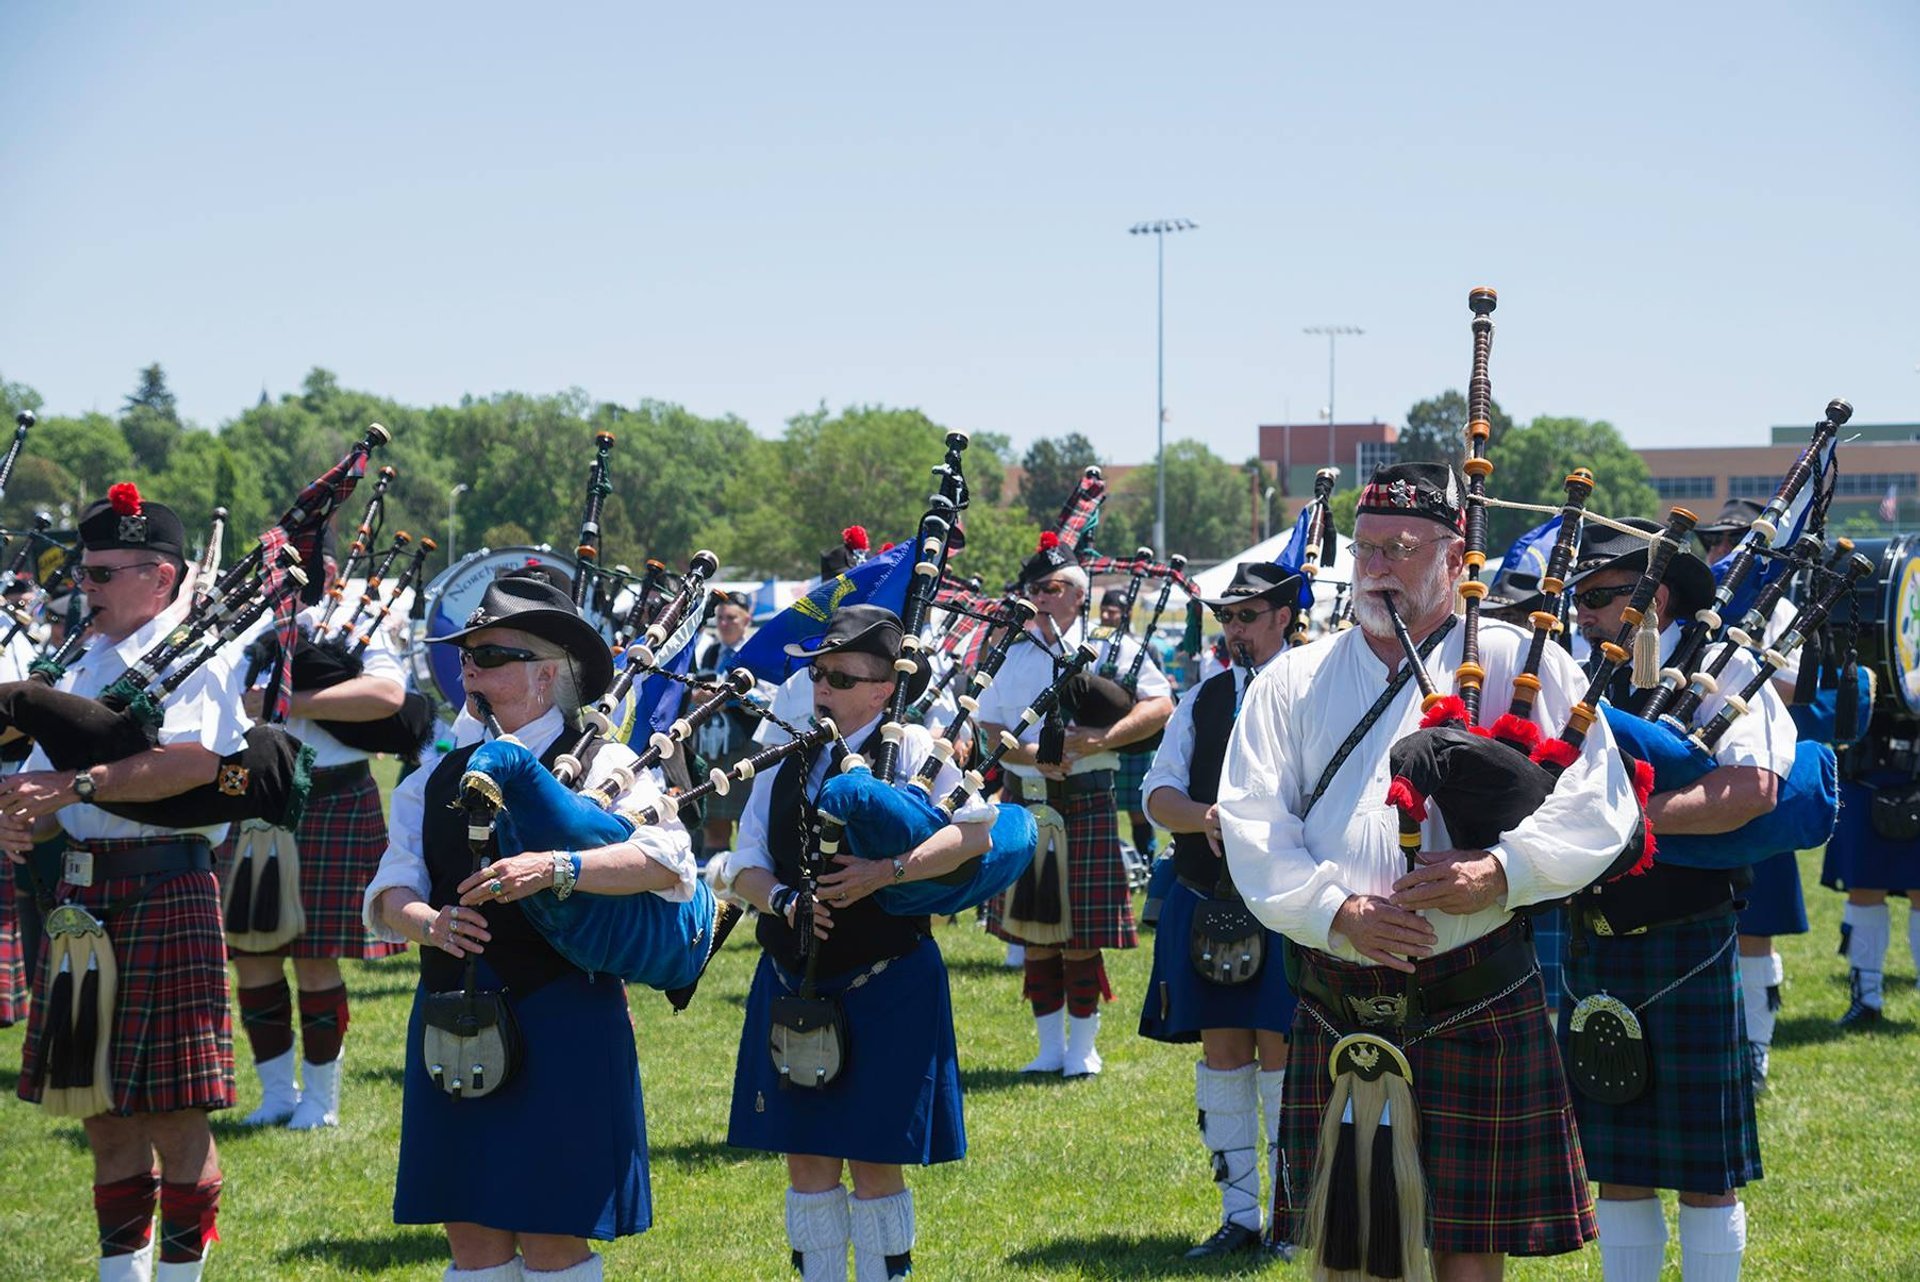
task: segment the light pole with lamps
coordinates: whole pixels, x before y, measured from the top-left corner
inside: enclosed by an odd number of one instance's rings
[[[1197,229],[1197,224],[1185,219],[1163,219],[1134,224],[1128,234],[1155,236],[1157,261],[1156,322],[1157,413],[1156,418],[1156,501],[1153,542],[1160,555],[1166,555],[1164,445],[1165,407],[1164,388],[1164,238],[1168,234]]]
[[[1329,443],[1328,466],[1337,466],[1335,430],[1336,418],[1334,410],[1335,394],[1335,345],[1339,336],[1360,336],[1365,332],[1362,328],[1343,325],[1318,325],[1304,328],[1302,332],[1311,335],[1326,335],[1329,340],[1329,392],[1328,403]]]
[[[453,566],[456,556],[455,508],[457,498],[462,494],[470,491],[471,487],[466,483],[459,483],[450,490],[448,496],[447,525],[447,549],[448,559],[447,563],[449,570]]]

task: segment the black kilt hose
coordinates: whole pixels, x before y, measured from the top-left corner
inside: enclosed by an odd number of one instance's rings
[[[372,960],[405,951],[406,945],[378,940],[368,933],[362,918],[362,896],[377,870],[389,840],[378,786],[365,764],[315,772],[315,789],[295,834],[300,866],[300,896],[306,924],[304,932],[271,955],[305,959],[336,958]],[[232,873],[237,824],[215,858],[223,883]]]
[[[1597,1236],[1592,1200],[1561,1062],[1554,1043],[1538,972],[1477,1013],[1410,1044],[1384,1029],[1409,1059],[1420,1117],[1422,1157],[1431,1196],[1433,1249],[1444,1252],[1549,1255],[1577,1250]],[[1297,1006],[1282,1113],[1277,1235],[1288,1242],[1301,1240],[1323,1111],[1332,1090],[1326,1066],[1337,1036],[1326,1025],[1358,1032],[1348,1016],[1329,1011],[1303,992]],[[1385,967],[1350,964],[1304,949],[1301,964],[1341,993],[1363,998],[1404,994],[1407,976]],[[1421,980],[1432,983],[1469,968],[1525,928],[1517,921],[1467,945],[1416,964]],[[1442,1026],[1457,1012],[1433,1011],[1428,1023]]]
[[[1569,954],[1564,967],[1570,995],[1561,1003],[1560,1036],[1565,1044],[1573,1000],[1604,991],[1636,1010],[1647,1048],[1648,1088],[1638,1099],[1623,1105],[1606,1105],[1575,1093],[1575,1104],[1589,1172],[1598,1182],[1717,1195],[1762,1177],[1736,947],[1733,910],[1706,920],[1654,928],[1641,935],[1614,937],[1585,936],[1579,955]],[[1642,1001],[1711,958],[1708,967],[1643,1009]]]
[[[1055,804],[1065,821],[1068,840],[1068,900],[1073,934],[1065,942],[1045,946],[1067,950],[1131,949],[1137,946],[1138,938],[1133,914],[1132,897],[1121,852],[1114,796],[1111,787],[1061,796]],[[1001,925],[1002,896],[996,896],[987,906],[986,926],[989,932],[1006,942],[1026,943]]]
[[[92,887],[59,886],[56,896],[104,919],[118,974],[117,995],[109,1036],[110,1112],[118,1116],[230,1107],[234,1101],[234,1070],[222,915],[217,882],[211,870],[187,871],[135,877],[102,876],[112,865],[114,843],[94,842],[96,878]],[[45,973],[46,941],[25,1045],[18,1095],[29,1102],[39,1102],[38,1072],[52,977]]]

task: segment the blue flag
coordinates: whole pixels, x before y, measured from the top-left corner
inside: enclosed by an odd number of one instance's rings
[[[1556,515],[1546,522],[1524,533],[1517,539],[1499,565],[1495,578],[1512,574],[1533,575],[1536,581],[1545,575],[1552,550],[1561,528],[1562,516]]]
[[[655,732],[664,733],[679,715],[684,704],[687,686],[657,672],[640,683],[631,697],[620,737],[638,752]],[[690,672],[698,644],[686,644],[667,662],[666,671],[683,677]]]
[[[1815,462],[1815,471],[1786,510],[1773,537],[1765,545],[1778,551],[1789,548],[1806,532],[1816,494],[1822,487],[1825,476],[1835,465],[1835,442],[1829,442],[1822,454]],[[1791,561],[1783,557],[1761,557],[1720,614],[1724,621],[1731,624],[1743,618],[1763,589],[1791,569]],[[1740,545],[1736,543],[1734,551],[1711,566],[1717,583],[1723,581]]]
[[[871,603],[900,613],[912,576],[915,548],[909,539],[832,578],[823,579],[796,602],[771,619],[750,637],[735,656],[735,665],[749,669],[757,679],[779,684],[803,662],[784,654],[784,647],[814,639],[825,633],[830,616],[839,607]]]
[[[1308,528],[1314,504],[1309,503],[1303,507],[1297,518],[1288,542],[1275,561],[1290,570],[1299,571],[1304,564],[1307,547]],[[1299,597],[1296,609],[1307,609],[1313,605],[1312,579],[1302,574],[1300,581]]]

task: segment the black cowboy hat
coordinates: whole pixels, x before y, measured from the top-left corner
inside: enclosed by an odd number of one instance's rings
[[[1604,570],[1644,571],[1647,567],[1649,540],[1591,522],[1583,529],[1573,574],[1568,585],[1576,590],[1584,580]],[[1684,545],[1670,560],[1662,580],[1669,590],[1668,618],[1688,619],[1712,602],[1717,586],[1711,569],[1702,558]],[[1660,533],[1664,526],[1643,518],[1629,518],[1621,523],[1651,535]]]
[[[1195,598],[1203,605],[1214,609],[1251,600],[1272,602],[1276,607],[1298,608],[1304,576],[1300,571],[1278,561],[1268,562],[1242,562],[1237,564],[1232,578],[1221,596],[1212,598],[1201,596]]]
[[[1724,505],[1713,523],[1695,526],[1693,533],[1697,536],[1745,533],[1764,511],[1764,504],[1754,499],[1731,499]]]
[[[789,657],[811,660],[827,654],[842,653],[862,653],[875,655],[891,663],[901,656],[904,632],[900,620],[892,611],[876,605],[862,604],[842,607],[833,614],[825,633],[809,642],[791,643],[783,648]],[[916,671],[908,678],[907,693],[910,700],[918,700],[930,683],[932,673],[931,664],[924,654],[917,652],[912,656]]]
[[[429,638],[429,643],[456,644],[474,632],[489,628],[507,628],[537,636],[561,648],[572,659],[579,697],[586,703],[598,698],[612,685],[615,664],[606,641],[580,613],[568,595],[546,580],[524,577],[500,577],[488,585],[478,606],[467,618],[465,627],[446,636]]]

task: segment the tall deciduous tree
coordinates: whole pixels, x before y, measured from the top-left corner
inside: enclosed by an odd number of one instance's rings
[[[1248,537],[1254,500],[1248,472],[1213,453],[1203,442],[1184,439],[1166,446],[1166,529],[1169,548],[1155,548],[1157,555],[1179,552],[1195,560],[1214,560],[1241,550],[1251,541]],[[1151,544],[1157,495],[1157,469],[1153,463],[1134,468],[1118,481],[1105,507],[1096,540],[1102,549],[1122,555],[1138,546]]]
[[[1096,449],[1087,438],[1076,432],[1057,438],[1041,438],[1031,445],[1022,458],[1023,473],[1017,491],[1018,504],[1036,524],[1045,526],[1051,523],[1080,480],[1086,467],[1101,462]]]
[[[1564,479],[1573,468],[1586,467],[1594,473],[1596,484],[1588,505],[1595,511],[1617,519],[1630,516],[1657,517],[1661,505],[1644,462],[1612,425],[1602,420],[1541,416],[1505,434],[1489,454],[1495,466],[1489,492],[1503,498],[1557,506],[1565,502]],[[1544,515],[1493,508],[1489,520],[1489,555],[1496,560],[1519,534],[1547,519]]]
[[[1449,461],[1457,464],[1465,455],[1465,431],[1468,419],[1466,398],[1456,389],[1449,389],[1438,396],[1422,400],[1411,407],[1396,442],[1396,457],[1401,461]],[[1489,408],[1490,442],[1496,445],[1514,425],[1495,400]]]

